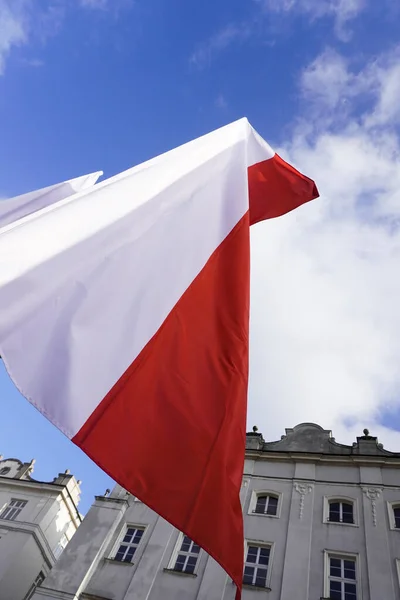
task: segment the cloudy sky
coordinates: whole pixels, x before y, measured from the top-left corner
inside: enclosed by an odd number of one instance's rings
[[[213,0],[197,3],[185,0],[0,0],[0,197],[5,198],[100,169],[108,176],[245,115],[275,149],[318,182],[321,198],[280,219],[255,226],[252,235],[252,288],[251,367],[248,426],[257,424],[266,439],[278,439],[285,429],[303,421],[314,421],[331,430],[338,441],[350,444],[365,426],[390,449],[400,451],[400,61],[400,0]],[[46,480],[67,467],[83,481],[82,511],[112,482],[19,396],[0,366],[0,453],[26,460],[37,458],[35,477]]]

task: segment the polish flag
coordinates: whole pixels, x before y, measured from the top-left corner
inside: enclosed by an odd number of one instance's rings
[[[87,189],[94,185],[103,172],[99,171],[44,188],[11,198],[0,201],[0,228],[4,227],[9,224],[52,204],[70,196],[82,190]]]
[[[0,352],[14,384],[28,400],[109,475],[213,556],[233,579],[240,595],[243,572],[243,522],[239,497],[244,463],[248,367],[249,307],[249,225],[282,215],[319,195],[314,183],[288,164],[242,119],[25,217],[0,232]]]

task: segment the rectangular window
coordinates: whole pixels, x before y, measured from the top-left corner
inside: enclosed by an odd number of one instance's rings
[[[68,543],[68,539],[65,534],[63,534],[55,549],[53,553],[54,553],[55,558],[58,559],[61,554]]]
[[[398,506],[397,506],[393,508],[394,520],[394,524],[396,529],[400,529],[400,507]]]
[[[119,546],[114,559],[121,562],[131,562],[138,546],[139,546],[141,540],[144,532],[144,528],[127,527],[125,534]]]
[[[271,546],[260,546],[250,543],[248,543],[245,560],[243,583],[247,585],[251,585],[259,587],[267,587],[268,570],[271,551]]]
[[[331,600],[357,600],[357,586],[356,563],[356,559],[352,557],[339,556],[335,555],[329,555],[328,558],[327,586],[326,595]]]
[[[27,501],[15,499],[11,499],[10,503],[6,506],[0,515],[0,519],[10,520],[14,520],[18,517],[22,510],[26,505]]]
[[[188,537],[184,535],[179,543],[178,541],[179,547],[178,552],[175,561],[173,565],[173,570],[180,572],[184,572],[189,574],[193,574],[199,557],[200,551],[200,547],[196,544]]]

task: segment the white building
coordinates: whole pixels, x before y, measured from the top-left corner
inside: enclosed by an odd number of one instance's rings
[[[3,459],[0,455],[0,600],[28,600],[33,596],[36,586],[42,582],[75,532],[82,519],[77,509],[80,493],[79,482],[67,471],[54,479],[50,484],[34,480],[31,475],[34,467],[34,460],[27,464],[15,459]]]
[[[366,430],[351,447],[337,443],[329,432],[314,424],[302,424],[287,431],[280,441],[266,443],[256,431],[247,435],[246,461],[241,494],[245,525],[244,599],[293,600],[399,600],[400,534],[400,454],[388,452]],[[117,486],[110,495],[97,497],[82,525],[43,584],[34,595],[34,600],[233,600],[235,592],[234,585],[219,566],[203,551],[143,504]]]

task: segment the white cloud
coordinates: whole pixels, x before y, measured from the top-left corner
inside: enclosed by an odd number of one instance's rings
[[[373,433],[378,432],[383,441],[400,450],[400,433],[393,433],[379,425],[380,414],[389,408],[400,407],[400,276],[400,143],[397,126],[398,110],[395,100],[397,86],[396,69],[396,50],[354,72],[343,57],[331,52],[324,53],[306,69],[301,80],[306,106],[310,106],[310,94],[317,93],[312,109],[307,108],[282,153],[317,181],[322,197],[279,220],[258,225],[252,233],[252,290],[251,377],[249,411],[249,425],[257,424],[267,438],[279,438],[285,428],[303,421],[315,421],[332,430],[337,439],[348,443],[367,426]],[[344,113],[342,99],[349,104]]]
[[[106,10],[117,15],[121,9],[129,7],[133,4],[133,0],[43,0],[40,4],[35,0],[0,0],[0,76],[4,74],[7,60],[10,54],[15,48],[27,45],[33,41],[38,40],[43,43],[50,37],[58,33],[63,23],[68,10],[86,8]],[[38,59],[25,59],[21,61],[34,67],[44,64]]]
[[[15,46],[19,46],[26,43],[28,37],[29,9],[29,0],[0,0],[0,76],[4,73],[6,59],[11,50]]]
[[[372,106],[371,110],[365,110],[357,116],[357,120],[363,123],[366,128],[382,126],[386,123],[393,127],[400,119],[400,48],[396,48],[390,52],[382,55],[362,68],[356,69],[351,63],[350,59],[342,56],[332,49],[328,49],[320,55],[304,70],[301,80],[302,93],[325,120],[330,114],[337,122],[338,118],[348,117],[350,112],[354,114],[358,113],[359,104],[369,102]]]
[[[81,7],[82,6],[88,8],[100,9],[103,10],[107,8],[108,4],[108,0],[80,0]]]
[[[198,46],[195,52],[190,57],[190,63],[197,67],[202,67],[209,63],[214,56],[227,48],[234,43],[242,42],[250,37],[253,32],[253,23],[249,21],[238,24],[232,23],[224,27],[206,41]]]
[[[228,104],[225,97],[221,92],[217,97],[215,101],[215,106],[220,109],[222,110],[227,108]]]
[[[283,13],[305,14],[314,21],[327,16],[333,18],[336,32],[339,38],[346,40],[350,34],[347,28],[347,24],[361,13],[366,5],[366,0],[254,0],[266,10],[270,12]]]

